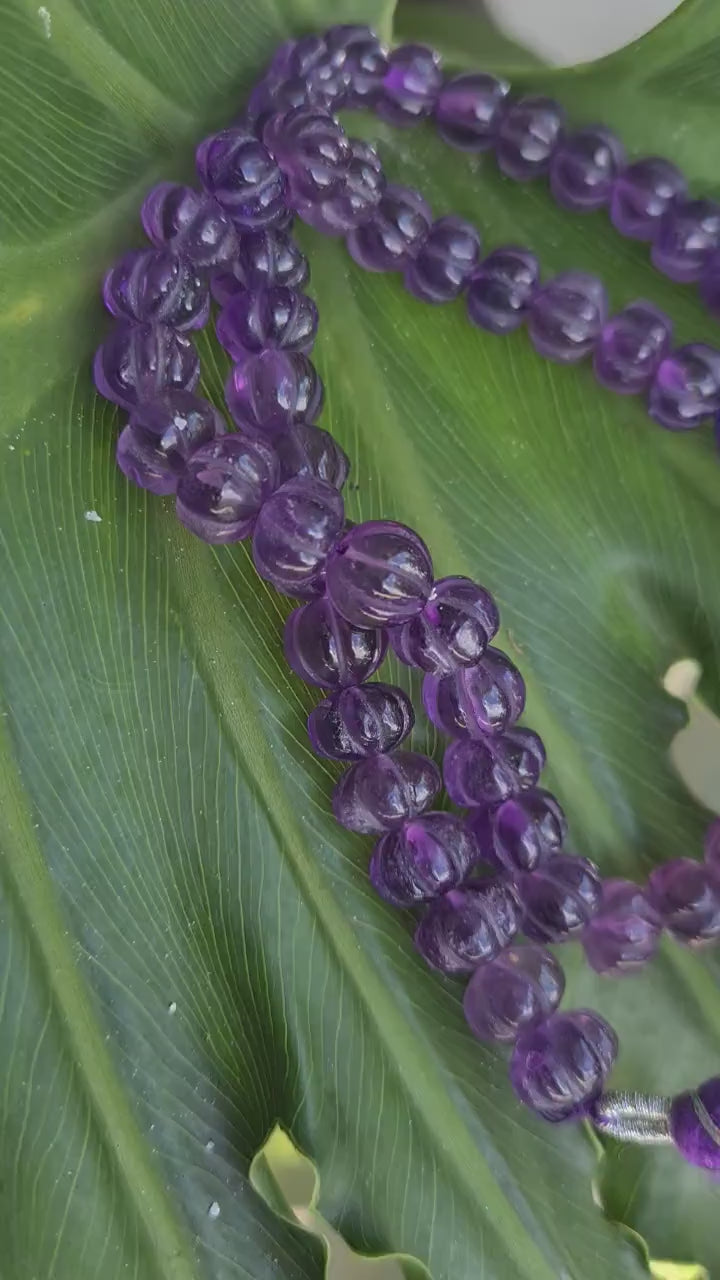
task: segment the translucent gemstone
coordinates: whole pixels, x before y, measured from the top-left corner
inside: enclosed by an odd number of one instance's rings
[[[538,285],[540,273],[538,260],[529,250],[515,246],[506,246],[490,252],[473,274],[468,287],[467,300],[468,317],[473,324],[497,334],[505,334],[517,328],[526,320],[531,300]]]
[[[435,220],[416,255],[406,266],[404,276],[405,288],[420,300],[432,303],[441,303],[453,300],[461,294],[478,264],[480,255],[480,237],[476,228],[470,223],[453,215],[448,215]]]
[[[710,257],[720,243],[720,203],[704,199],[677,199],[670,204],[660,220],[651,249],[651,257],[654,265],[673,280],[680,282],[693,282],[699,280]]]
[[[309,354],[313,348],[318,328],[318,310],[312,299],[299,291],[283,286],[271,286],[246,290],[230,300],[220,313],[216,323],[216,336],[234,360],[242,362],[248,354],[258,354],[269,348]]]
[[[602,282],[597,278],[584,272],[568,271],[558,275],[536,291],[529,306],[528,330],[535,349],[545,357],[561,363],[575,363],[590,354],[598,340],[607,312],[607,295]]]
[[[141,218],[146,235],[154,245],[168,248],[178,255],[189,260],[198,270],[225,266],[233,260],[237,252],[236,232],[231,221],[219,205],[205,193],[200,193],[187,186],[166,182],[153,187],[145,199],[141,211]]]
[[[685,1092],[673,1097],[670,1114],[670,1130],[676,1147],[686,1161],[703,1169],[716,1172],[720,1171],[720,1077],[715,1077],[706,1081],[695,1090]]]
[[[398,751],[393,753],[370,756],[351,765],[338,781],[333,794],[333,811],[338,822],[350,830],[367,834],[379,834],[400,826],[406,820],[417,816],[429,808],[440,790],[441,781],[437,765],[428,757],[410,751]]]
[[[583,931],[581,938],[588,962],[595,971],[614,975],[635,972],[651,959],[657,948],[662,927],[661,917],[639,885],[620,879],[610,879],[603,882],[601,900],[596,914]]]
[[[479,736],[500,734],[512,726],[522,713],[525,702],[525,683],[520,673],[503,651],[490,647],[476,665],[437,675],[429,674],[425,676],[422,688],[423,703],[428,716],[437,727],[451,736]]]
[[[387,50],[370,28],[360,25],[342,24],[329,29],[325,38],[329,49],[336,55],[342,51],[343,57],[342,68],[346,86],[343,97],[343,105],[352,108],[358,108],[373,102],[381,90],[384,77],[387,71]]]
[[[713,254],[704,262],[699,284],[700,294],[705,305],[716,319],[720,318],[720,252]]]
[[[263,503],[271,494],[278,481],[278,463],[272,447],[263,441],[247,439],[231,433],[202,446],[193,453],[178,483],[176,508],[179,519],[195,535],[210,543],[222,544],[240,541],[251,533]]]
[[[329,689],[335,689],[360,684],[368,679],[379,667],[385,655],[387,644],[386,632],[378,629],[362,629],[354,627],[337,614],[327,597],[323,596],[308,602],[293,611],[286,620],[284,640],[285,656],[292,670],[307,683]]]
[[[533,872],[520,874],[517,878],[517,886],[524,912],[522,928],[527,937],[540,942],[560,942],[582,931],[598,909],[601,898],[601,883],[597,867],[589,860],[572,855],[558,853],[545,860]]]
[[[200,368],[196,350],[190,339],[167,326],[137,325],[122,321],[117,323],[95,354],[93,371],[96,388],[102,396],[128,410],[144,400],[153,399],[167,390],[193,390],[199,380]]]
[[[174,492],[193,450],[225,432],[225,422],[213,405],[189,392],[172,390],[160,398],[142,403],[135,408],[126,427],[122,431],[117,444],[117,462],[124,474],[134,483],[157,494],[166,495]]]
[[[711,822],[706,831],[704,841],[704,856],[706,865],[713,875],[720,875],[720,818],[716,818]]]
[[[496,128],[495,147],[498,164],[503,173],[516,180],[529,180],[547,172],[554,152],[563,137],[564,113],[560,105],[550,98],[528,95],[514,101],[505,103],[499,117]]]
[[[470,824],[478,837],[484,857],[500,870],[513,876],[520,872],[531,872],[553,855],[560,851],[567,833],[567,824],[564,812],[553,794],[541,789],[530,788],[518,795],[508,798],[492,809],[476,811],[469,816]]]
[[[390,52],[382,87],[373,104],[378,115],[391,124],[397,126],[409,125],[431,114],[438,98],[442,82],[440,57],[434,50],[422,44],[405,44],[397,47]]]
[[[343,526],[344,512],[342,497],[334,487],[312,477],[297,477],[286,482],[264,503],[255,526],[253,538],[253,557],[258,573],[285,594],[292,595],[307,589],[323,565]]]
[[[294,40],[287,41],[276,51],[265,78],[269,88],[271,102],[276,112],[286,108],[278,103],[278,97],[282,98],[283,86],[296,83],[304,85],[306,102],[327,108],[340,106],[345,96],[347,81],[344,65],[345,55],[343,48],[330,46],[326,38],[316,35],[306,35]]]
[[[166,248],[128,251],[106,274],[103,287],[103,296],[106,307],[116,317],[145,324],[166,324],[180,331],[202,328],[208,322],[210,301],[207,285],[201,280],[189,259],[182,259]]]
[[[377,150],[362,139],[349,138],[350,158],[344,182],[337,193],[319,202],[305,202],[298,204],[298,214],[302,219],[322,232],[334,236],[344,235],[370,219],[378,206],[386,187],[386,181]]]
[[[309,275],[309,267],[307,259],[301,252],[296,242],[289,233],[276,227],[245,231],[238,233],[238,253],[226,270],[214,274],[211,282],[214,299],[222,305],[245,289],[279,286],[297,289],[307,282]]]
[[[323,402],[323,385],[311,361],[303,354],[271,349],[245,359],[243,363],[234,367],[226,384],[226,400],[233,419],[245,434],[268,436],[281,432],[299,422],[313,423],[319,415]]]
[[[260,139],[266,126],[275,116],[295,109],[315,107],[322,110],[328,109],[329,104],[324,94],[319,95],[311,90],[306,79],[300,76],[291,76],[282,80],[271,73],[267,73],[255,83],[248,98],[245,115],[245,122]]]
[[[433,901],[415,932],[415,945],[428,963],[442,972],[453,974],[469,972],[497,956],[516,934],[519,923],[518,903],[511,887],[501,879],[490,879],[460,888],[453,889]]]
[[[387,186],[380,201],[369,220],[351,231],[347,238],[347,247],[354,260],[363,268],[375,271],[404,270],[412,257],[416,255],[428,232],[432,219],[430,207],[418,191],[392,184]]]
[[[412,703],[404,691],[394,686],[380,683],[369,683],[362,685],[352,685],[336,691],[313,710],[308,718],[308,729],[311,745],[317,754],[340,760],[355,761],[370,755],[390,752],[399,745],[412,729],[414,718]]]
[[[431,673],[450,672],[459,667],[473,666],[480,660],[499,626],[499,614],[493,598],[485,588],[464,577],[446,577],[435,582],[423,611],[405,624],[392,630],[391,643],[398,657],[407,664]]]
[[[370,864],[370,879],[379,895],[397,907],[406,907],[431,900],[459,885],[479,859],[479,851],[474,837],[460,816],[445,812],[431,812],[408,820],[397,830],[383,835],[375,847]]]
[[[510,1080],[516,1094],[523,1103],[547,1121],[555,1122],[586,1117],[603,1090],[605,1082],[617,1055],[618,1043],[615,1033],[606,1021],[592,1011],[579,1010],[566,1013],[553,1013],[546,1020],[523,1029],[516,1042],[510,1064]]]
[[[648,402],[649,413],[663,426],[672,430],[687,430],[698,426],[707,418],[720,410],[720,351],[703,343],[692,343],[672,351],[659,364],[650,388]]]
[[[610,216],[613,223],[624,236],[642,240],[652,240],[657,233],[661,218],[672,201],[685,195],[687,184],[681,172],[673,165],[660,157],[649,157],[630,164],[620,173],[615,182],[610,205]]]
[[[536,785],[545,763],[545,752],[541,739],[531,730],[517,727],[496,738],[464,738],[451,742],[445,752],[443,765],[445,786],[449,796],[458,805],[483,808],[493,805]]]
[[[691,946],[712,942],[720,938],[720,884],[707,865],[688,858],[677,858],[653,869],[648,880],[648,898],[660,915],[664,926],[676,940]]]
[[[648,388],[662,359],[669,350],[672,334],[672,324],[669,318],[651,303],[640,300],[628,305],[604,324],[594,350],[594,368],[597,379],[612,391],[622,394],[638,394]]]
[[[447,80],[440,90],[435,109],[435,116],[439,133],[451,145],[466,151],[483,151],[491,147],[500,109],[510,87],[508,82],[485,73],[464,73]]]
[[[563,138],[553,154],[550,167],[550,184],[553,195],[557,202],[567,208],[578,212],[594,210],[609,203],[616,176],[624,161],[624,150],[618,138],[603,126],[591,126]]]
[[[285,217],[288,205],[285,180],[276,160],[267,147],[249,132],[242,128],[229,128],[207,138],[199,146],[196,153],[196,165],[202,183],[239,228],[256,228],[273,225]]]
[[[333,436],[323,429],[303,422],[298,422],[272,437],[280,462],[282,482],[295,476],[313,476],[341,490],[346,480],[350,466],[348,458]]]
[[[412,617],[423,609],[432,588],[432,564],[429,552],[419,535],[404,525],[389,521],[370,521],[358,525],[347,531],[334,548],[328,560],[326,574],[326,587],[328,595],[338,612],[353,624],[363,627],[382,625],[396,626]]]
[[[515,1041],[522,1030],[547,1018],[559,1005],[565,986],[564,973],[560,964],[548,950],[532,944],[505,948],[492,962],[480,966],[470,978],[464,997],[464,1013],[470,1029],[481,1040],[508,1043]]]
[[[307,201],[316,202],[332,198],[343,189],[351,158],[349,142],[341,125],[328,111],[314,107],[297,107],[280,115],[271,116],[264,128],[263,138],[285,175],[294,203]]]

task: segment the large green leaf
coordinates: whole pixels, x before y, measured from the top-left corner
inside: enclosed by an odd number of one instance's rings
[[[268,1208],[249,1182],[250,1161],[278,1119],[318,1166],[321,1210],[356,1249],[417,1255],[439,1280],[597,1280],[646,1274],[643,1253],[597,1209],[590,1190],[597,1150],[581,1130],[536,1124],[510,1097],[503,1055],[474,1044],[463,1027],[458,986],[427,973],[412,952],[410,919],[381,906],[366,885],[367,844],[336,829],[327,812],[334,770],[311,758],[302,724],[313,697],[283,667],[279,634],[288,605],[258,584],[246,548],[211,551],[178,528],[170,505],[130,489],[112,466],[118,416],[92,394],[88,359],[104,324],[96,297],[103,268],[137,233],[136,206],[155,177],[183,172],[204,129],[231,117],[252,75],[285,32],[349,15],[383,19],[383,3],[108,0],[2,0],[2,321],[3,759],[0,767],[2,1098],[2,1269],[9,1279],[137,1276],[137,1280],[320,1277],[321,1248]],[[577,846],[608,869],[642,876],[655,860],[697,849],[705,817],[672,772],[666,750],[680,718],[659,684],[669,660],[692,652],[706,664],[706,696],[718,705],[718,471],[708,435],[678,438],[651,426],[640,407],[599,392],[588,370],[555,369],[534,357],[522,334],[502,343],[468,328],[460,307],[432,311],[405,297],[397,279],[363,276],[336,245],[304,231],[324,326],[317,354],[327,389],[325,420],[352,456],[351,517],[388,513],[416,524],[434,548],[438,571],[469,571],[498,592],[510,645],[529,679],[528,720],[544,733]],[[619,241],[601,217],[574,219],[554,208],[542,187],[519,188],[497,177],[492,164],[448,153],[429,135],[380,132],[389,172],[422,185],[437,208],[476,216],[490,242],[511,238],[535,245],[549,270],[574,263],[603,273],[616,303],[642,292],[668,306],[682,335],[712,334],[692,295],[651,274],[643,247]],[[662,148],[707,188],[718,165],[716,57],[720,26],[712,0],[696,0],[633,52],[580,72],[547,75],[580,119],[603,114],[638,148]],[[716,1070],[720,1031],[717,965],[670,949],[640,983],[606,986],[589,978],[570,948],[571,989],[613,1015],[624,1039],[617,1080],[670,1090]],[[619,1160],[606,1176],[607,1208],[645,1234],[655,1255],[720,1267],[713,1189],[666,1152],[643,1156],[632,1195]],[[205,340],[206,390],[220,398],[225,358]],[[437,747],[422,725],[415,738]]]

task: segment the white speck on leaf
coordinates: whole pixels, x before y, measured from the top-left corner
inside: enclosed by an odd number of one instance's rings
[[[44,6],[40,6],[37,12],[43,27],[44,33],[47,39],[51,38],[52,19],[51,14],[48,8]]]
[[[219,1217],[221,1212],[219,1203],[217,1201],[213,1201],[209,1206],[207,1212],[209,1217],[213,1220],[217,1219]]]
[[[84,516],[85,520],[89,522],[96,523],[102,522],[102,518],[96,510],[92,509],[84,512]]]
[[[168,1007],[168,1013],[173,1016],[177,1010],[177,1003],[173,1000]]]
[[[212,1140],[208,1140],[205,1145],[205,1150],[210,1152],[214,1151],[215,1147],[215,1142]]]

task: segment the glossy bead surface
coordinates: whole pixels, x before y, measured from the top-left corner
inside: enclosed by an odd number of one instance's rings
[[[445,786],[449,796],[458,805],[482,808],[495,805],[536,785],[545,763],[545,751],[541,739],[531,730],[517,727],[497,738],[464,738],[451,742],[445,750],[443,765]]]
[[[141,217],[147,238],[156,246],[166,246],[180,256],[188,259],[198,270],[225,266],[233,260],[237,251],[236,233],[231,221],[215,200],[186,186],[165,182],[153,187],[142,204]]]
[[[234,360],[241,361],[249,354],[257,354],[269,348],[309,354],[314,344],[318,327],[318,310],[312,299],[299,291],[283,286],[271,286],[253,290],[246,290],[230,300],[220,314],[216,323],[217,338]]]
[[[527,318],[529,306],[539,282],[540,270],[537,258],[529,250],[515,246],[506,246],[495,250],[486,257],[471,277],[467,295],[468,317],[473,324],[496,334],[508,333],[519,327]]]
[[[116,456],[119,467],[130,480],[156,494],[165,495],[175,492],[180,477],[193,450],[225,433],[225,422],[213,405],[189,392],[173,391],[156,400],[144,402],[137,406],[119,437]]]
[[[662,217],[672,201],[685,194],[687,185],[683,176],[676,167],[660,157],[649,157],[635,162],[627,166],[616,179],[610,203],[610,217],[616,228],[626,237],[644,240],[652,240],[656,234]]]
[[[222,305],[244,290],[275,286],[297,289],[305,283],[309,276],[309,264],[290,233],[275,227],[256,230],[239,231],[237,254],[226,270],[214,273],[211,284],[214,298]]]
[[[674,1144],[686,1161],[703,1169],[716,1172],[720,1171],[720,1077],[715,1077],[706,1081],[695,1090],[684,1092],[673,1098],[670,1114],[670,1129]]]
[[[617,1037],[607,1022],[590,1010],[579,1010],[566,1013],[554,1013],[544,1021],[524,1029],[517,1039],[510,1062],[510,1080],[516,1094],[523,1103],[547,1121],[555,1122],[587,1116],[603,1089],[605,1080],[616,1058],[618,1046]]]
[[[510,88],[508,82],[486,73],[464,73],[447,80],[443,85],[438,96],[435,111],[435,118],[439,133],[451,145],[463,150],[481,152],[491,147],[500,110]]]
[[[659,270],[675,281],[687,283],[699,280],[709,258],[720,243],[720,205],[713,201],[702,199],[677,199],[670,204],[660,220],[651,249],[652,262]]]
[[[449,974],[467,973],[497,956],[516,934],[519,922],[517,900],[509,885],[500,879],[490,879],[460,888],[452,889],[434,901],[427,910],[415,933],[415,945],[428,963],[434,968]]]
[[[397,47],[390,52],[381,90],[373,103],[375,111],[382,119],[395,126],[409,125],[429,115],[435,106],[442,83],[442,77],[439,54],[427,46],[419,44],[405,44]]]
[[[564,121],[564,113],[560,105],[550,98],[529,95],[512,102],[506,102],[499,116],[496,129],[495,148],[498,165],[503,173],[516,180],[528,180],[538,177],[547,172],[554,152],[562,137]]]
[[[562,967],[550,952],[534,944],[507,947],[490,963],[479,967],[470,979],[464,997],[464,1013],[470,1029],[479,1039],[490,1042],[513,1043],[523,1029],[548,1017],[559,1005],[566,984]]]
[[[414,752],[399,751],[394,753],[371,756],[352,764],[338,781],[334,790],[332,803],[335,816],[340,824],[355,832],[379,835],[400,826],[406,820],[417,816],[430,807],[440,789],[440,776],[438,768],[430,758]]]
[[[554,152],[550,167],[550,187],[555,200],[564,207],[577,212],[592,211],[609,203],[616,176],[624,161],[624,150],[618,138],[602,125],[583,129],[562,139]]]
[[[532,788],[516,796],[508,798],[493,809],[470,815],[469,822],[478,836],[484,857],[502,871],[512,876],[522,872],[531,872],[561,850],[567,831],[567,823],[563,810],[553,795],[545,790]]]
[[[119,321],[95,354],[93,371],[96,388],[101,395],[124,408],[131,409],[140,402],[155,398],[166,390],[193,390],[199,380],[200,370],[197,353],[191,340],[167,326],[143,326]]]
[[[672,334],[672,323],[668,317],[651,303],[640,300],[628,305],[604,324],[594,349],[594,370],[598,381],[611,390],[620,394],[638,394],[648,388],[663,358],[669,350]]]
[[[528,330],[535,349],[544,357],[560,363],[574,363],[583,359],[591,353],[600,335],[607,312],[607,296],[604,287],[598,278],[583,272],[569,271],[560,274],[537,289],[530,304],[528,320]]]
[[[391,642],[395,653],[406,664],[431,673],[450,672],[460,667],[473,666],[480,660],[499,627],[499,614],[493,598],[488,591],[467,577],[445,577],[435,582],[422,612],[402,626],[392,629]]]
[[[589,860],[572,855],[559,853],[542,862],[534,872],[521,874],[517,878],[517,886],[524,913],[522,928],[527,937],[540,942],[560,942],[580,932],[589,922],[599,907],[601,896],[601,882],[597,868]]]
[[[414,721],[413,705],[404,690],[380,682],[349,686],[337,691],[314,708],[308,719],[308,729],[311,745],[317,754],[340,760],[351,761],[394,750],[411,731]]]
[[[299,607],[290,614],[285,624],[284,643],[285,656],[292,670],[307,683],[327,689],[335,689],[362,684],[376,671],[385,656],[388,641],[385,632],[378,629],[361,629],[352,626],[336,612],[325,595]]]
[[[458,886],[479,858],[479,851],[473,835],[459,816],[445,812],[430,812],[409,820],[398,829],[383,836],[375,847],[370,864],[370,880],[381,897],[398,907],[408,907],[421,902],[427,902]]]
[[[243,438],[231,433],[202,446],[193,453],[178,483],[176,507],[178,518],[189,530],[207,542],[218,544],[232,543],[247,537],[251,532],[264,501],[270,496],[278,480],[278,463],[271,446],[262,441]]]
[[[339,123],[329,112],[313,107],[296,107],[282,115],[271,116],[263,131],[263,138],[283,171],[294,203],[306,201],[315,202],[329,199],[340,192],[344,185],[351,157],[347,136]]]
[[[315,367],[304,354],[271,349],[249,357],[233,368],[226,384],[226,400],[233,419],[245,434],[269,436],[287,429],[297,422],[312,423],[319,416],[323,402],[323,386]]]
[[[396,626],[412,617],[423,609],[432,588],[432,564],[428,549],[418,534],[404,525],[390,521],[370,521],[358,525],[347,531],[333,549],[328,559],[326,574],[326,587],[329,598],[340,614],[353,624],[362,627],[373,627],[379,625]]]
[[[706,307],[716,319],[720,318],[720,253],[714,253],[704,262],[700,279],[699,288],[701,297]]]
[[[229,128],[209,137],[200,144],[196,153],[196,166],[203,185],[227,213],[235,225],[242,228],[255,228],[273,225],[285,217],[287,210],[286,184],[277,162],[270,152],[259,140],[246,130]]]
[[[660,363],[650,387],[648,399],[648,410],[652,417],[663,426],[672,430],[685,430],[697,427],[707,418],[720,410],[720,351],[703,343],[691,343],[669,353]]]
[[[654,955],[658,945],[662,928],[661,917],[641,887],[627,880],[611,879],[603,881],[601,901],[595,915],[584,930],[581,938],[588,962],[596,972],[614,975],[634,972],[643,967]]]
[[[664,926],[676,940],[691,946],[712,942],[720,938],[720,885],[706,864],[687,858],[677,858],[654,868],[648,879],[648,898],[660,915]]]
[[[264,503],[253,533],[253,557],[258,573],[285,594],[292,595],[307,590],[323,565],[329,550],[336,540],[343,525],[344,511],[342,497],[334,487],[311,477],[297,477],[286,482]]]
[[[209,317],[210,296],[207,286],[199,277],[190,261],[164,249],[148,249],[127,252],[106,274],[103,287],[103,298],[108,311],[116,317],[144,324],[166,324],[180,331],[203,328]]]
[[[298,214],[305,221],[323,233],[334,236],[343,235],[370,219],[379,202],[386,187],[386,181],[377,150],[362,139],[349,138],[350,157],[344,181],[337,193],[328,198],[315,203],[305,202],[298,204]]]
[[[272,437],[280,463],[281,478],[283,482],[295,476],[313,476],[339,489],[343,487],[348,475],[350,466],[349,459],[333,436],[323,429],[304,422],[299,422]]]
[[[341,104],[353,109],[372,104],[381,90],[384,77],[387,71],[387,50],[370,28],[355,24],[341,24],[330,29],[325,36],[328,47],[335,56],[342,53],[342,68],[345,86]]]
[[[440,303],[451,301],[461,294],[478,264],[480,255],[480,237],[476,228],[470,223],[453,215],[448,215],[438,219],[432,224],[426,237],[415,256],[405,268],[404,283],[409,292],[422,301]]]
[[[278,94],[282,98],[282,87],[295,81],[303,83],[307,102],[328,108],[340,104],[345,92],[344,53],[340,48],[332,48],[324,36],[309,34],[283,43],[275,53],[265,78],[272,89],[273,104],[276,112],[285,109],[277,103]]]
[[[445,733],[455,737],[468,735],[472,737],[501,734],[512,726],[522,713],[525,702],[525,685],[521,674],[507,656],[500,650],[489,647],[478,663],[471,667],[459,668],[454,672],[425,676],[422,689],[423,704],[430,720]]]
[[[380,201],[369,220],[349,233],[347,239],[347,247],[354,260],[363,268],[375,271],[403,271],[411,259],[419,250],[428,232],[432,218],[429,206],[420,193],[408,188],[391,184],[386,188]]]
[[[705,834],[703,847],[705,863],[712,874],[720,877],[720,818],[716,818],[709,825]]]

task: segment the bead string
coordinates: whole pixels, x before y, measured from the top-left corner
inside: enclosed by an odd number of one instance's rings
[[[660,160],[621,167],[621,150],[603,129],[563,139],[559,109],[547,99],[510,100],[504,83],[480,74],[442,82],[437,55],[415,44],[388,52],[366,27],[334,27],[326,35],[283,44],[250,99],[247,125],[208,137],[196,151],[202,192],[164,182],[145,199],[141,221],[155,248],[127,253],[106,275],[103,300],[119,322],[95,355],[95,377],[99,392],[131,413],[118,441],[117,462],[130,479],[157,494],[175,494],[178,517],[192,532],[215,544],[251,537],[258,574],[285,594],[306,599],[287,618],[284,653],[296,674],[328,693],[307,721],[315,752],[350,764],[332,794],[334,815],[346,828],[378,837],[370,862],[371,883],[397,907],[425,906],[414,941],[429,964],[446,973],[471,975],[463,1001],[468,1024],[480,1039],[513,1044],[509,1078],[519,1099],[550,1122],[590,1116],[600,1131],[636,1142],[672,1140],[687,1160],[708,1168],[720,1167],[720,1079],[669,1101],[603,1092],[618,1040],[606,1021],[587,1009],[558,1013],[565,975],[544,944],[580,936],[592,968],[608,974],[636,971],[653,955],[662,929],[691,946],[720,937],[720,820],[709,827],[703,864],[682,857],[653,870],[646,889],[622,880],[601,881],[594,863],[562,851],[568,825],[556,797],[537,786],[546,756],[538,734],[517,724],[525,703],[525,682],[506,654],[491,645],[500,624],[490,593],[465,577],[434,580],[429,550],[416,532],[391,520],[347,525],[341,492],[350,465],[340,446],[317,424],[323,387],[309,358],[318,328],[317,307],[300,289],[309,266],[290,233],[293,212],[327,234],[344,234],[354,259],[371,270],[402,270],[407,288],[421,299],[440,303],[466,292],[470,321],[499,334],[526,322],[535,347],[550,358],[571,363],[592,353],[599,380],[623,392],[648,390],[649,413],[673,430],[695,425],[720,407],[720,352],[698,343],[669,352],[671,322],[648,303],[633,303],[609,321],[602,282],[571,271],[541,285],[537,261],[529,251],[506,246],[480,259],[480,236],[471,224],[449,215],[434,221],[420,193],[387,184],[378,155],[368,143],[348,138],[329,108],[367,101],[386,119],[401,124],[433,113],[447,141],[476,151],[494,144],[500,167],[521,179],[548,169],[560,202],[585,209],[610,200],[612,220],[645,229],[663,204],[653,254],[662,269],[688,218],[683,184],[671,183]],[[397,750],[415,722],[411,701],[401,689],[369,680],[390,644],[401,661],[423,671],[423,704],[432,722],[452,739],[442,762],[446,790],[467,816],[430,809],[442,785],[437,764],[417,752]],[[218,410],[192,393],[199,377],[199,359],[187,334],[210,319],[210,289],[221,307],[215,331],[234,361],[225,392],[238,431],[228,435]],[[683,253],[695,253],[698,239],[688,236]]]

